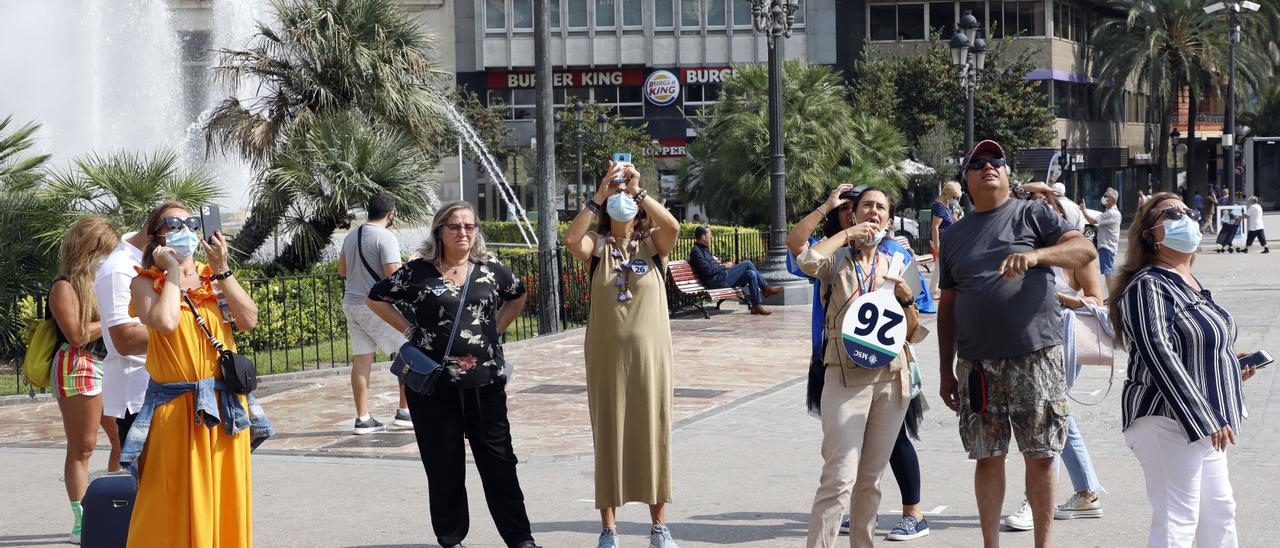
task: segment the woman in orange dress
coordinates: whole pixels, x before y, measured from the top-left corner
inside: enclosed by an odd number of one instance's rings
[[[201,221],[180,204],[170,203],[155,209],[144,227],[151,236],[139,274],[131,285],[133,310],[149,331],[146,367],[151,377],[145,404],[128,436],[122,458],[139,477],[138,492],[129,530],[129,547],[176,546],[207,547],[252,546],[250,445],[262,415],[252,398],[221,390],[218,353],[202,330],[188,303],[192,302],[212,334],[230,349],[234,349],[232,325],[221,309],[212,284],[219,283],[235,326],[242,330],[253,329],[257,318],[257,308],[227,266],[227,247],[221,233],[215,232],[207,241],[197,236]],[[210,264],[198,264],[192,259],[198,246],[204,249]],[[246,410],[256,411],[254,430],[248,433]]]

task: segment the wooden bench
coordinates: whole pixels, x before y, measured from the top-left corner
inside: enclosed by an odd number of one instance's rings
[[[927,272],[931,272],[932,266],[934,261],[931,254],[919,255],[915,255],[909,239],[906,235],[899,235],[895,237],[895,241],[909,252],[913,254],[914,261],[923,269]]]
[[[709,289],[701,284],[687,260],[673,260],[668,263],[667,269],[674,288],[680,294],[692,297],[695,305],[703,314],[705,318],[709,319],[709,314],[703,303],[704,299],[716,302],[717,311],[725,300],[738,299],[744,299],[745,295],[741,289],[736,287],[732,288]]]

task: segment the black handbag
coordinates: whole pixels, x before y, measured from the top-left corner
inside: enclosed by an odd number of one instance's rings
[[[212,334],[203,317],[198,313],[195,305],[189,297],[187,291],[183,290],[182,295],[195,316],[198,324],[204,332],[215,349],[219,354],[219,364],[222,375],[223,384],[227,389],[239,394],[249,394],[257,387],[258,383],[256,365],[249,359],[237,353],[226,349],[224,345]]]
[[[440,377],[446,373],[443,364],[430,357],[410,340],[402,345],[391,367],[391,372],[398,377],[406,387],[420,394],[431,395],[440,381]],[[451,349],[461,323],[460,315],[465,305],[471,281],[473,267],[468,265],[465,281],[453,322],[453,327],[441,360],[448,361],[451,357]],[[414,315],[411,322],[416,329],[420,329]]]

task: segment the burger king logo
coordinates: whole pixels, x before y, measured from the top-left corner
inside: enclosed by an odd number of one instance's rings
[[[676,102],[680,93],[680,83],[676,75],[669,71],[659,70],[650,74],[646,80],[644,88],[648,101],[656,106],[668,106]]]

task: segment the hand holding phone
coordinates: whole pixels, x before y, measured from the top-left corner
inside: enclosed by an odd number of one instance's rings
[[[216,232],[221,231],[222,227],[219,205],[205,205],[200,208],[200,217],[201,223],[204,233],[204,238],[206,242],[212,245],[214,242],[214,236]]]
[[[622,152],[614,152],[611,159],[618,165],[618,175],[612,180],[615,183],[626,185],[627,179],[621,175],[632,162],[632,156],[630,153]]]
[[[1267,351],[1263,350],[1252,353],[1239,359],[1240,364],[1242,368],[1253,367],[1262,368],[1270,364],[1274,361],[1272,357]]]

